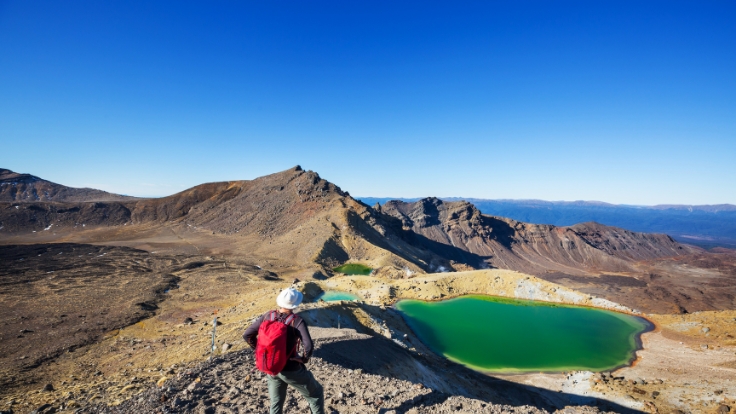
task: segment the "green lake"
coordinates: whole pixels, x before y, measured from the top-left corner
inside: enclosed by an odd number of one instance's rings
[[[361,275],[366,276],[371,274],[372,269],[362,264],[354,263],[349,263],[333,268],[333,271],[347,275]]]
[[[439,354],[477,370],[495,372],[523,372],[583,370],[604,371],[630,364],[635,358],[635,352],[639,347],[639,335],[650,329],[651,323],[641,318],[611,311],[567,305],[475,295],[471,295],[437,302],[428,302],[416,300],[402,300],[396,305],[409,325],[423,342]]]
[[[358,296],[347,292],[335,291],[326,291],[316,298],[317,301],[321,299],[326,302],[339,301],[348,301],[361,300]]]

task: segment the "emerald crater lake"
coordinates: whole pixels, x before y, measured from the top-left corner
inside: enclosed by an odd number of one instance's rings
[[[350,301],[361,300],[358,296],[347,292],[337,291],[325,291],[314,300],[317,301],[322,300],[326,302],[341,301]]]
[[[639,335],[653,328],[651,324],[643,318],[605,310],[568,305],[476,295],[472,295],[436,302],[428,302],[417,300],[401,300],[395,305],[419,339],[437,353],[457,362],[477,370],[493,372],[512,372],[584,370],[604,371],[630,364],[635,358],[635,353],[639,346]]]

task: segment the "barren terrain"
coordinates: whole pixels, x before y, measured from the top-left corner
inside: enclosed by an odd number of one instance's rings
[[[0,204],[0,299],[4,321],[0,326],[0,408],[22,414],[36,409],[95,412],[102,410],[135,411],[261,412],[262,383],[248,373],[248,353],[240,336],[250,321],[274,306],[274,295],[294,281],[310,301],[323,290],[334,289],[358,294],[362,303],[308,303],[300,310],[319,339],[314,369],[330,393],[330,405],[336,412],[441,412],[451,410],[474,412],[542,412],[564,409],[581,411],[715,412],[733,406],[736,317],[736,253],[726,249],[710,252],[678,243],[667,236],[642,234],[591,223],[567,227],[539,226],[481,214],[470,204],[429,199],[372,209],[314,173],[296,168],[254,180],[205,184],[162,199],[127,199],[102,202],[19,200]],[[608,376],[581,372],[503,376],[476,373],[434,354],[416,339],[392,304],[403,298],[438,300],[470,292],[592,306],[643,315],[657,327],[645,335],[637,364]],[[375,269],[371,277],[339,277],[331,268],[346,262],[362,263]],[[218,316],[215,361],[203,363],[211,354],[212,318]],[[195,393],[183,392],[199,376],[203,387]],[[388,384],[366,392],[363,384]]]

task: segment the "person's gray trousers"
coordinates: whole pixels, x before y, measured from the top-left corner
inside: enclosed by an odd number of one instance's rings
[[[270,414],[282,414],[287,392],[287,386],[292,386],[308,401],[312,414],[324,414],[324,396],[323,387],[316,380],[311,372],[301,365],[299,369],[295,371],[288,371],[282,372],[275,376],[267,375],[269,395],[271,404],[270,409]]]

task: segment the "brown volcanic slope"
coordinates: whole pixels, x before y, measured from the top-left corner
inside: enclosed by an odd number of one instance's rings
[[[351,259],[362,260],[375,268],[387,267],[389,273],[405,268],[417,272],[442,264],[449,265],[441,256],[406,243],[379,214],[369,207],[355,200],[337,186],[320,178],[318,174],[296,167],[289,170],[248,181],[238,181],[204,184],[168,197],[118,202],[36,203],[0,203],[0,243],[50,242],[67,241],[83,243],[93,242],[125,245],[148,248],[131,240],[152,239],[160,240],[168,233],[167,243],[194,246],[196,253],[246,255],[277,260],[287,264],[329,273],[329,267]]]
[[[171,273],[187,258],[155,256],[147,252],[123,247],[117,247],[56,243],[57,244],[0,246],[0,307],[3,319],[0,329],[0,390],[17,384],[13,373],[26,372],[60,355],[101,339],[104,334],[152,316],[163,296],[163,291],[175,285],[177,277]]]
[[[48,201],[69,202],[92,201],[113,201],[132,200],[136,198],[125,196],[109,193],[99,190],[87,188],[73,188],[51,182],[29,174],[16,173],[10,170],[0,168],[0,202],[25,202]]]
[[[331,267],[349,261],[359,261],[375,269],[376,276],[398,278],[417,273],[494,267],[531,273],[566,286],[649,312],[679,312],[715,309],[729,309],[736,306],[731,273],[718,269],[703,270],[695,282],[685,261],[670,261],[668,257],[688,257],[695,249],[677,243],[667,236],[632,232],[591,223],[565,227],[527,224],[503,218],[482,215],[472,204],[427,199],[412,203],[390,202],[381,207],[371,208],[355,200],[337,186],[322,179],[317,173],[296,168],[252,180],[203,184],[169,197],[118,202],[36,203],[0,203],[0,244],[35,244],[55,242],[88,243],[123,246],[169,255],[206,255],[228,261],[246,260],[281,278],[322,278],[333,274]],[[720,262],[731,256],[703,254]]]
[[[248,254],[260,257],[271,257],[288,264],[330,273],[329,267],[351,260],[362,261],[379,270],[379,275],[398,277],[411,272],[496,267],[538,274],[552,271],[581,276],[592,271],[631,271],[633,262],[690,253],[690,248],[680,245],[667,236],[631,232],[593,223],[564,227],[527,224],[508,219],[483,215],[468,202],[445,202],[431,198],[412,203],[393,201],[373,209],[355,200],[336,186],[297,166],[289,170],[248,181],[236,181],[204,184],[168,197],[114,202],[36,203],[0,203],[0,240],[20,242],[19,236],[31,236],[33,241],[113,242],[168,232],[176,235],[173,242],[194,246],[196,253]]]
[[[444,202],[436,198],[427,198],[414,202],[391,201],[377,207],[384,214],[397,218],[404,229],[418,235],[412,241],[456,261],[463,262],[475,267],[480,267],[484,264],[499,268],[511,269],[534,274],[541,274],[552,271],[582,274],[592,271],[632,271],[632,262],[692,253],[693,249],[676,242],[667,235],[639,233],[591,222],[565,227],[524,223],[507,218],[484,215],[473,205],[464,201]],[[452,246],[454,251],[445,251],[446,246]]]

